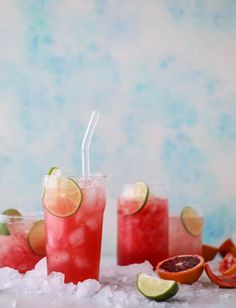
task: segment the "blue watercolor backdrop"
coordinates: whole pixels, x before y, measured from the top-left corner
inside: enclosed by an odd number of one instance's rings
[[[42,176],[53,164],[73,173],[81,173],[81,159],[80,150],[82,138],[92,110],[100,110],[101,116],[91,146],[91,167],[93,172],[104,172],[107,176],[107,190],[108,202],[106,211],[103,246],[106,253],[114,253],[116,244],[116,196],[122,183],[140,179],[150,182],[163,181],[167,182],[170,207],[180,207],[190,204],[196,204],[202,207],[205,218],[204,241],[217,244],[225,237],[235,233],[236,203],[236,110],[235,106],[236,88],[236,2],[232,0],[159,1],[153,0],[123,1],[83,0],[22,0],[1,0],[0,21],[0,116],[0,208],[17,207],[25,209],[40,209],[41,184]]]

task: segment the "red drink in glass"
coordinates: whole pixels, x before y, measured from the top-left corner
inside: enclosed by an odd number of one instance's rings
[[[198,235],[191,234],[184,226],[182,221],[180,217],[178,216],[171,216],[169,219],[169,255],[170,257],[180,255],[189,254],[193,254],[202,255],[202,233]],[[203,217],[198,217],[190,218],[186,219],[188,224],[189,225],[194,224],[203,225]]]
[[[99,279],[99,274],[103,216],[105,205],[105,180],[104,176],[91,176],[86,178],[79,177],[75,177],[71,180],[79,184],[82,195],[82,200],[79,209],[74,213],[66,217],[57,217],[48,210],[45,204],[45,194],[42,201],[44,209],[46,229],[46,249],[48,273],[54,271],[64,273],[66,283],[70,282],[77,283],[86,279]],[[55,206],[63,206],[64,203],[60,204],[63,197],[70,198],[69,194],[66,196],[60,193],[64,186],[60,184],[51,195],[52,200],[56,202]],[[45,189],[47,189],[47,181],[51,176],[47,176],[45,183]],[[55,176],[54,186],[57,182]]]
[[[150,186],[149,196],[146,203],[141,210],[133,214],[129,215],[125,209],[134,207],[136,202],[134,198],[128,196],[126,192],[130,185],[126,185],[122,193],[118,199],[118,233],[117,260],[119,265],[126,265],[134,263],[141,263],[147,260],[155,267],[158,262],[168,257],[168,201],[163,192],[163,186],[157,185]]]
[[[1,214],[0,217],[0,267],[9,267],[17,270],[22,273],[34,269],[35,265],[43,256],[36,253],[32,248],[29,241],[29,233],[34,223],[40,219],[42,215],[27,215],[19,216],[5,215]]]

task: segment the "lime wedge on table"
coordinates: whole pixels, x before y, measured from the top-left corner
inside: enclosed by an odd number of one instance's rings
[[[178,292],[178,285],[175,281],[169,280],[158,279],[148,275],[144,273],[139,273],[137,277],[136,284],[137,288],[141,294],[142,293],[145,297],[158,301],[164,301],[171,298],[172,297]]]
[[[133,202],[125,202],[121,203],[121,205],[122,213],[126,215],[132,215],[138,213],[145,205],[148,199],[149,193],[149,187],[143,182],[137,182],[133,183],[131,188],[129,188],[128,192],[129,193],[125,195],[125,200],[127,197],[127,200],[131,200]]]
[[[45,256],[46,253],[45,248],[45,231],[44,222],[43,220],[39,220],[34,223],[29,231],[28,236],[28,241],[30,246],[35,253],[41,256]]]
[[[43,198],[43,203],[45,207],[49,212],[55,216],[60,217],[67,217],[73,215],[79,208],[81,204],[82,200],[82,193],[80,188],[77,182],[72,179],[68,178],[50,178],[45,184]]]
[[[196,211],[196,210],[189,206],[185,207],[184,207],[181,213],[181,219],[182,223],[186,230],[186,231],[192,235],[197,237],[197,236],[201,235],[202,232],[203,222],[198,215]]]

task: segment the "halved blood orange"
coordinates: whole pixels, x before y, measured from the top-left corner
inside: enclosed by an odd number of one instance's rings
[[[232,253],[227,253],[223,259],[220,263],[218,270],[223,276],[225,272],[227,276],[227,273],[229,276],[231,273],[228,274],[228,272],[227,271],[231,269],[234,264],[235,266],[236,262],[236,259],[233,255]]]
[[[218,251],[218,248],[210,245],[204,244],[202,246],[202,255],[206,263],[207,262],[213,260],[216,255]]]
[[[82,200],[82,193],[80,188],[77,182],[70,178],[66,178],[50,176],[52,177],[49,177],[44,189],[43,200],[44,207],[53,215],[59,217],[67,217],[73,215],[79,208],[81,204]]]
[[[225,240],[219,247],[219,251],[222,257],[223,257],[228,253],[229,253],[234,246],[234,244],[231,238],[229,238]]]
[[[236,275],[224,276],[218,276],[213,273],[208,263],[206,263],[204,267],[207,275],[212,282],[222,288],[236,288]]]
[[[173,280],[180,283],[185,284],[191,284],[198,280],[200,277],[203,271],[204,267],[204,260],[201,256],[197,255],[182,255],[178,256],[175,256],[160,262],[156,267],[156,271],[158,274],[162,279]]]
[[[201,235],[202,231],[203,224],[203,220],[192,207],[188,206],[186,207],[184,207],[181,213],[181,220],[184,227],[189,234],[196,237]]]
[[[32,226],[28,234],[28,241],[30,246],[35,253],[41,256],[45,256],[46,252],[45,247],[45,232],[44,221],[42,220],[38,220],[40,221],[36,221]]]

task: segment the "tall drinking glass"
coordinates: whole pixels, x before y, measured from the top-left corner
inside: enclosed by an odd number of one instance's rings
[[[195,208],[189,207],[185,207],[181,210],[177,211],[171,210],[171,214],[169,218],[169,255],[170,257],[178,255],[191,254],[195,254],[202,255],[202,239],[203,217],[201,213],[201,209],[196,210]]]
[[[93,175],[86,177],[57,177],[52,175],[44,177],[44,191],[42,201],[42,205],[44,209],[46,232],[46,252],[48,273],[53,271],[62,272],[65,276],[65,283],[71,282],[77,283],[86,279],[99,279],[99,272],[103,219],[103,215],[106,203],[105,192],[105,175]]]
[[[119,265],[126,265],[134,263],[141,263],[147,260],[155,267],[158,262],[168,257],[168,200],[166,195],[165,186],[156,184],[149,186],[148,194],[144,205],[136,211],[132,210],[137,202],[137,194],[133,194],[133,184],[123,185],[122,190],[118,198],[118,227],[117,260]]]

